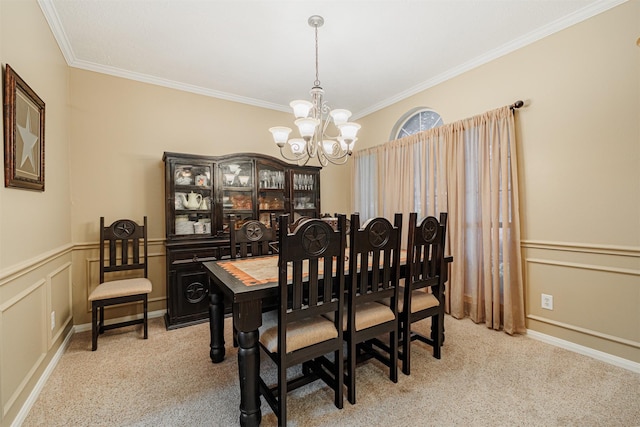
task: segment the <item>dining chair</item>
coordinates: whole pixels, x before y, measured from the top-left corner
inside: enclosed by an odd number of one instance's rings
[[[440,221],[431,215],[427,217],[418,225],[416,212],[410,214],[408,228],[406,276],[404,286],[401,286],[398,301],[398,307],[400,323],[400,335],[399,358],[402,362],[402,370],[405,375],[410,375],[411,347],[411,342],[417,340],[432,346],[434,358],[440,359],[444,336],[445,283],[447,279],[448,263],[444,256],[444,250],[446,234],[447,213],[440,213]],[[430,317],[431,319],[431,333],[428,337],[411,330],[411,324]]]
[[[287,425],[287,393],[318,379],[323,380],[334,392],[334,405],[341,410],[343,406],[344,371],[343,358],[343,326],[345,267],[345,249],[344,244],[345,216],[339,219],[338,230],[334,231],[328,224],[318,219],[311,219],[301,224],[291,233],[281,232],[279,238],[278,279],[280,300],[278,310],[263,314],[263,324],[259,330],[260,347],[277,366],[277,384],[268,387],[262,375],[259,380],[259,390],[278,418],[278,425]],[[301,373],[297,377],[287,378],[287,368],[302,365]],[[279,217],[280,230],[289,230],[289,215]],[[332,321],[322,315],[333,315]],[[333,352],[333,361],[326,357]]]
[[[398,358],[397,349],[398,317],[397,304],[386,305],[382,302],[386,299],[395,302],[398,296],[398,289],[400,274],[400,254],[402,214],[397,213],[394,218],[394,224],[385,218],[379,217],[370,219],[361,226],[358,214],[351,214],[351,228],[349,238],[349,264],[347,284],[346,322],[344,336],[347,347],[347,365],[345,378],[349,403],[356,404],[356,364],[362,353],[375,358],[385,364],[389,369],[389,377],[394,382],[398,381],[397,368]],[[373,344],[373,340],[384,334],[388,334],[390,344],[387,351]]]
[[[272,215],[270,228],[258,220],[246,220],[237,230],[235,219],[232,217],[229,222],[230,238],[231,258],[244,258],[250,256],[259,256],[273,254],[273,249],[270,243],[277,241],[276,234],[275,220]]]
[[[100,217],[100,249],[99,284],[90,294],[88,298],[92,307],[92,352],[97,349],[98,335],[107,330],[138,324],[143,324],[143,333],[144,339],[148,339],[148,295],[152,290],[152,282],[148,279],[147,258],[147,218],[145,215],[142,226],[129,219],[120,219],[105,228],[104,217]],[[105,325],[104,314],[104,307],[137,302],[143,302],[143,318],[118,322]],[[129,273],[138,271],[137,277],[131,277]],[[113,276],[112,280],[106,281],[106,276]],[[122,274],[127,274],[127,278],[123,278]],[[104,251],[106,245],[109,251]]]
[[[236,229],[235,215],[230,215],[229,220],[230,239],[229,242],[231,258],[244,258],[254,256],[271,255],[277,252],[277,246],[273,244],[277,242],[275,220],[275,216],[271,214],[271,227],[266,227],[262,222],[252,219],[244,221],[240,227]],[[263,306],[268,310],[275,308],[277,304],[276,300],[263,301]],[[233,331],[233,346],[237,348],[238,344],[236,330],[234,326]]]

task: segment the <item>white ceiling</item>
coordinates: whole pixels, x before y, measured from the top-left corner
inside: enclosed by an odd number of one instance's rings
[[[325,99],[332,107],[349,109],[358,118],[606,10],[625,0],[398,0],[394,1],[318,0],[279,1],[271,0],[39,0],[40,5],[67,62],[71,66],[277,110],[290,111],[288,104],[292,99],[307,99],[315,78],[315,50],[314,31],[306,21],[314,14],[324,16],[325,23],[319,30],[319,77],[325,92]]]

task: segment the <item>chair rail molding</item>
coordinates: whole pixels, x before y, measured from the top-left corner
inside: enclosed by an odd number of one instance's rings
[[[636,257],[640,257],[640,247],[617,245],[593,244],[586,244],[566,242],[547,241],[527,240],[521,240],[521,248],[556,250],[559,251],[601,254]]]
[[[10,267],[4,269],[0,271],[0,287],[46,264],[51,262],[57,258],[72,252],[74,249],[74,244],[69,243],[49,251]]]

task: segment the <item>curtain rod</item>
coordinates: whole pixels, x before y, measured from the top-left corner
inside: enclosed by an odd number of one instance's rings
[[[518,100],[511,105],[509,107],[512,111],[520,108],[524,106],[524,102],[522,100]]]

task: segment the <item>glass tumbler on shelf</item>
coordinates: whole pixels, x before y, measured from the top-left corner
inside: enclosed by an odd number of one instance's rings
[[[232,185],[234,182],[236,175],[232,173],[226,173],[228,174],[224,174],[225,179],[225,183],[228,185]]]

